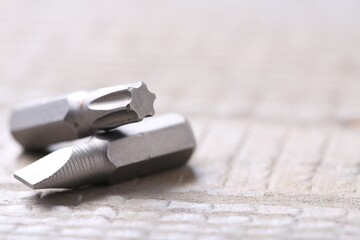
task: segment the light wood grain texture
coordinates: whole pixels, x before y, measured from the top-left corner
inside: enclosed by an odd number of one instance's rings
[[[0,1],[0,239],[11,239],[157,239],[360,239],[360,4],[356,1],[194,1],[22,1]],[[9,135],[8,122],[11,107],[20,102],[64,93],[85,88],[89,89],[144,80],[158,96],[156,104],[158,114],[173,111],[181,112],[191,120],[198,143],[197,150],[187,167],[112,186],[97,186],[74,191],[33,191],[12,178],[12,172],[42,156],[25,154]]]

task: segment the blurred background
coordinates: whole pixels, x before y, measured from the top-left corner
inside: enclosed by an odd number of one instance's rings
[[[322,0],[300,1],[291,0],[219,1],[212,0],[170,1],[113,0],[34,1],[6,0],[0,2],[0,128],[0,219],[10,223],[0,226],[0,233],[15,231],[18,237],[38,231],[37,236],[42,234],[42,224],[46,221],[49,232],[82,237],[111,235],[115,230],[105,230],[110,226],[124,227],[127,235],[141,239],[145,236],[161,236],[166,239],[171,232],[183,240],[183,229],[194,238],[203,234],[226,237],[284,234],[300,239],[306,237],[335,239],[340,236],[352,236],[357,239],[360,232],[359,168],[360,148],[360,0]],[[83,89],[91,89],[145,80],[150,90],[157,94],[156,107],[157,114],[173,111],[183,113],[191,120],[198,142],[198,148],[187,172],[181,170],[129,183],[136,191],[123,191],[125,185],[115,186],[110,189],[113,198],[93,199],[92,195],[107,196],[109,189],[95,189],[84,192],[76,192],[50,200],[41,200],[48,192],[34,193],[12,178],[13,171],[37,158],[26,155],[10,136],[8,122],[11,107],[19,103]],[[91,231],[78,232],[76,228],[80,223],[92,227]],[[70,223],[64,228],[59,228],[57,215]],[[134,216],[138,216],[151,227],[146,229],[144,224],[134,222]],[[133,224],[135,233],[130,231],[126,224]],[[165,225],[172,219],[176,225]],[[98,217],[89,221],[89,215]],[[34,229],[29,222],[40,227]],[[81,203],[88,198],[89,204]],[[193,215],[180,215],[185,212]]]
[[[336,1],[332,0],[300,1],[200,1],[183,2],[175,1],[56,1],[15,1],[0,1],[0,103],[3,108],[31,99],[45,97],[80,89],[88,89],[143,80],[158,94],[157,107],[158,112],[177,111],[193,115],[228,117],[249,117],[254,118],[311,121],[326,120],[330,121],[360,119],[360,3],[356,0]]]

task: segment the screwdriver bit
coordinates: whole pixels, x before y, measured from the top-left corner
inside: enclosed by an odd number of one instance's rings
[[[125,125],[106,133],[98,134],[86,142],[76,146],[62,148],[19,170],[14,173],[14,177],[20,181],[33,189],[56,188],[74,188],[86,185],[105,182],[112,184],[162,171],[180,166],[186,163],[192,154],[195,148],[195,139],[191,128],[187,120],[181,115],[175,113],[171,113],[157,117],[150,118],[141,122]]]
[[[54,98],[41,100],[17,107],[12,113],[10,122],[11,132],[15,139],[25,148],[29,150],[41,150],[52,144],[76,139],[92,135],[99,130],[108,130],[129,123],[140,121],[145,117],[154,115],[154,110],[153,106],[156,96],[148,90],[146,84],[142,82],[137,83],[117,86],[99,89],[94,91],[81,91]]]

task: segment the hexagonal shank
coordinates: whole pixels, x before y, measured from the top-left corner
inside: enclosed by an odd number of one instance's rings
[[[72,125],[66,121],[66,118],[74,112],[66,96],[63,97],[55,98],[33,103],[16,109],[12,113],[10,122],[11,132],[16,140],[27,149],[41,149],[52,143],[75,139],[78,137],[78,133]]]
[[[114,173],[109,176],[108,181],[113,183],[151,174],[163,170],[180,166],[186,163],[194,151],[195,145],[195,140],[190,126],[187,120],[182,116],[178,114],[168,114],[162,116],[150,119],[139,123],[133,124],[119,128],[118,132],[126,136],[110,142],[108,147],[107,156],[109,160],[117,169]]]

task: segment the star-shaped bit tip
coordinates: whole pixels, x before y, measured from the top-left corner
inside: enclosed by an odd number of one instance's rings
[[[108,130],[126,124],[140,121],[144,119],[145,117],[154,115],[154,107],[155,95],[149,91],[145,83],[141,82],[131,84],[115,86],[98,90],[92,93],[88,100],[89,104],[83,109],[83,113],[87,122],[95,129],[103,129]]]
[[[155,115],[154,104],[154,102],[156,98],[156,95],[149,91],[146,84],[143,82],[141,82],[137,84],[132,85],[134,86],[129,87],[129,91],[131,92],[131,101],[129,104],[130,109],[135,112],[138,116],[138,119],[141,120],[146,117]]]

